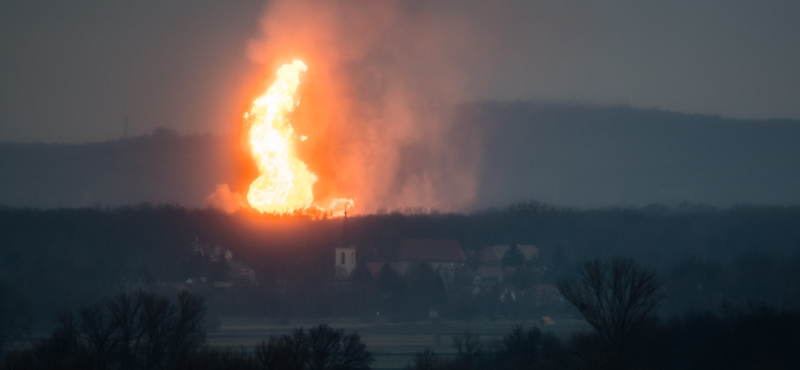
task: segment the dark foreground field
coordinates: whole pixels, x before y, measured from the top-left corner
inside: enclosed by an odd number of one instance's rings
[[[565,339],[574,331],[589,328],[585,321],[576,319],[555,319],[555,325],[542,326],[537,322],[529,322],[513,320],[475,320],[467,322],[451,321],[408,323],[399,323],[395,324],[384,318],[369,320],[354,318],[317,318],[284,320],[264,318],[231,318],[223,318],[219,331],[208,334],[207,344],[211,346],[232,347],[244,347],[250,351],[253,345],[272,335],[290,334],[293,329],[301,327],[309,328],[322,323],[326,324],[334,328],[342,328],[349,332],[358,331],[367,347],[373,354],[376,360],[372,365],[372,369],[402,369],[412,362],[415,352],[428,348],[445,357],[452,357],[455,353],[451,339],[452,335],[460,334],[467,330],[481,335],[482,339],[487,341],[498,340],[510,332],[513,325],[523,323],[527,327],[537,326],[544,331],[551,331],[560,338]]]

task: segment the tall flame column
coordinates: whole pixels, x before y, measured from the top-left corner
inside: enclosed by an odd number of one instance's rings
[[[276,79],[263,95],[255,100],[251,109],[244,117],[250,125],[249,139],[253,154],[261,175],[250,186],[247,197],[251,206],[261,212],[283,214],[308,208],[314,202],[312,188],[317,178],[296,155],[295,144],[297,140],[294,130],[287,117],[299,103],[299,99],[296,95],[302,73],[306,71],[306,65],[299,59],[278,68]]]

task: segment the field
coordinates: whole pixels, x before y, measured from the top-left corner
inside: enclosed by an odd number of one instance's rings
[[[509,332],[514,324],[523,323],[526,327],[537,326],[544,331],[550,331],[562,338],[566,338],[572,331],[588,328],[584,321],[573,319],[556,319],[555,324],[542,326],[537,322],[529,322],[510,320],[476,320],[467,322],[451,321],[408,323],[395,324],[385,319],[378,319],[367,321],[354,318],[337,318],[327,319],[323,318],[282,320],[262,318],[223,318],[221,326],[217,332],[209,333],[207,343],[212,346],[239,347],[243,346],[249,348],[272,335],[289,334],[295,328],[303,327],[308,328],[324,323],[334,328],[342,328],[347,332],[358,331],[367,347],[377,359],[372,365],[372,369],[400,369],[411,363],[415,352],[427,348],[433,349],[438,354],[444,356],[452,356],[454,352],[451,339],[452,335],[462,333],[467,330],[480,334],[484,341],[497,340]]]

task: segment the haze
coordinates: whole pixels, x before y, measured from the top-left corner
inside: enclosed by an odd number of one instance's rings
[[[0,0],[0,369],[482,369],[800,369],[800,59],[800,1],[468,0]]]
[[[357,197],[364,211],[420,206],[451,211],[490,206],[531,198],[573,206],[692,201],[724,205],[746,202],[777,204],[797,203],[791,190],[797,181],[796,119],[800,119],[800,39],[800,5],[790,1],[678,1],[654,5],[630,1],[593,3],[578,1],[441,2],[175,1],[20,2],[0,4],[0,44],[3,50],[0,91],[0,142],[86,143],[141,136],[163,127],[181,134],[210,133],[238,137],[244,112],[279,64],[297,55],[308,59],[310,83],[295,128],[310,139],[300,153],[320,180],[315,186],[317,196]],[[56,171],[9,152],[6,162],[25,170],[4,180],[5,205],[71,206],[85,201],[85,194],[113,194],[127,183],[138,196],[105,196],[95,200],[104,204],[180,200],[181,204],[198,205],[221,183],[242,194],[253,172],[235,153],[213,154],[217,161],[186,161],[200,169],[167,171],[203,194],[185,193],[186,186],[156,178],[152,192],[121,178],[141,178],[128,173]],[[64,187],[68,179],[82,178],[62,201],[42,202],[60,191],[36,192],[23,180],[46,177],[49,183]],[[548,118],[502,102],[559,106],[566,110]],[[654,109],[702,116],[639,115],[637,109]],[[607,115],[604,106],[633,108],[621,116]],[[201,186],[197,176],[201,171],[226,174],[209,176]],[[117,177],[107,183],[92,181],[97,177]],[[714,176],[709,169],[728,168]],[[603,123],[595,133],[591,122]],[[121,163],[107,164],[117,172]]]
[[[433,5],[419,1],[405,2],[409,12],[421,13],[421,22],[460,21],[476,32],[478,39],[450,39],[448,43],[468,43],[459,67],[469,72],[464,99],[540,99],[628,105],[692,113],[717,114],[734,118],[800,118],[800,46],[799,3],[788,1],[690,1],[650,2],[624,1],[602,2],[568,1],[441,2]],[[0,6],[0,47],[3,51],[0,82],[0,141],[83,143],[122,137],[124,116],[129,118],[128,135],[148,133],[160,125],[183,133],[231,131],[231,125],[240,117],[247,88],[263,74],[262,66],[248,59],[247,43],[260,35],[259,24],[265,5],[261,0],[160,1],[85,1],[3,2]]]

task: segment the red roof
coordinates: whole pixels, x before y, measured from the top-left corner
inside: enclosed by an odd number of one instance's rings
[[[401,242],[398,260],[403,261],[432,261],[463,262],[466,260],[459,243],[456,239],[406,239]]]

